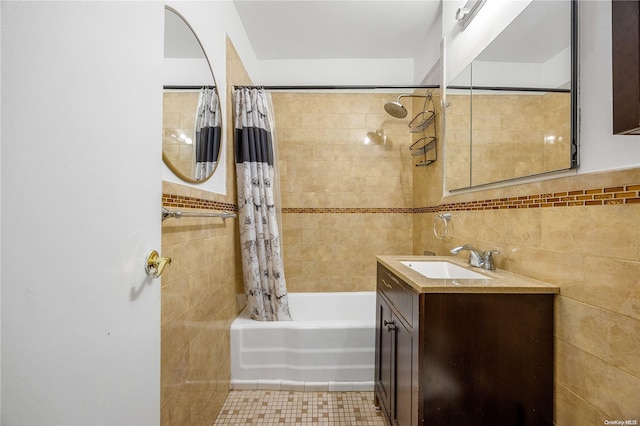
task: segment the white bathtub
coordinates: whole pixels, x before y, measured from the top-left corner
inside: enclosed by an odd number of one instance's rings
[[[292,321],[263,322],[251,320],[246,309],[233,322],[231,328],[231,381],[233,389],[268,389],[322,391],[373,391],[375,352],[375,292],[334,292],[330,293],[288,293]]]

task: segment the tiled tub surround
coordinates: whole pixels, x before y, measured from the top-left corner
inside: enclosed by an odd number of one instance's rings
[[[384,112],[384,103],[397,98],[398,93],[293,93],[273,92],[273,98],[278,144],[283,216],[283,248],[286,280],[290,292],[339,291],[373,291],[375,287],[375,256],[379,254],[412,253],[411,237],[412,157],[408,154],[412,139],[406,125],[413,116],[410,101],[404,103],[409,110],[408,119],[395,119]],[[386,145],[364,144],[366,133],[383,129],[387,139]]]

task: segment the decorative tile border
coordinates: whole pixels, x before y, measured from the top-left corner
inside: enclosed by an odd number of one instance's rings
[[[602,188],[599,188],[538,194],[523,196],[444,204],[438,206],[418,208],[414,209],[414,213],[423,213],[443,211],[482,210],[559,207],[604,205],[615,204],[629,204],[640,203],[640,184]]]
[[[163,194],[162,199],[162,206],[169,208],[190,208],[204,210],[215,210],[238,211],[238,206],[234,204],[220,202],[198,198],[178,195]]]
[[[282,207],[282,213],[318,213],[322,214],[325,213],[345,213],[349,214],[358,213],[362,214],[371,213],[414,213],[415,209],[411,208],[296,208]]]
[[[437,206],[410,208],[294,208],[287,207],[282,208],[282,213],[306,213],[325,214],[332,213],[355,214],[416,213],[428,213],[446,211],[464,211],[510,209],[606,205],[615,204],[640,204],[640,184],[634,184],[602,188],[578,190],[513,197],[442,204]],[[209,210],[215,210],[238,211],[238,205],[178,195],[163,194],[162,205],[166,207],[179,208],[189,208]]]

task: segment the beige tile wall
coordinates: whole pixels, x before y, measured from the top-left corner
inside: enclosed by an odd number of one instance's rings
[[[238,227],[235,219],[184,218],[164,220],[162,231],[162,255],[172,257],[172,263],[162,276],[161,381],[161,424],[166,425],[211,425],[230,391],[230,355],[229,336],[230,326],[243,304],[243,289],[240,259]],[[232,145],[231,89],[234,84],[252,84],[232,44],[227,42],[227,80],[229,85],[226,129],[227,197],[177,184],[162,182],[166,205],[175,202],[198,210],[213,208],[217,204],[224,206],[237,205],[235,186],[235,169]],[[178,198],[168,202],[170,195]]]
[[[237,225],[234,219],[227,220],[204,218],[165,219],[162,229],[162,255],[172,257],[172,263],[165,271],[162,277],[161,378],[162,424],[171,425],[211,424],[229,392],[230,369],[229,334],[230,323],[237,314],[236,291],[239,267],[236,263],[237,241]],[[181,185],[164,182],[163,193],[177,195],[186,193],[191,197],[210,197],[210,193],[194,190]]]
[[[448,155],[444,156],[443,161],[446,165],[447,188],[465,188],[471,186],[471,172],[470,168],[471,154],[471,119],[470,96],[462,94],[447,94],[447,100],[448,106],[446,110],[446,139]]]
[[[167,155],[173,165],[186,176],[191,176],[193,157],[195,119],[199,96],[199,91],[188,92],[181,91],[179,92],[165,92],[163,95],[163,153]],[[182,134],[191,139],[192,143],[188,143],[180,137]]]
[[[446,97],[449,104],[447,111],[447,143],[450,154],[447,158],[447,188],[463,188],[468,186],[470,166],[472,185],[478,185],[546,172],[570,168],[570,93],[551,93],[541,94],[473,94],[472,109],[469,100],[469,96],[453,95]],[[470,116],[473,124],[472,139],[473,150],[469,146]]]
[[[410,111],[408,119],[396,119],[386,114],[383,108],[385,102],[396,99],[398,94],[380,93],[293,93],[273,92],[273,99],[276,123],[283,212],[283,248],[286,280],[289,292],[338,291],[371,291],[375,289],[375,255],[385,253],[411,253],[411,215],[407,214],[412,204],[412,160],[409,153],[411,138],[406,126],[411,116],[411,102],[405,103]],[[367,132],[385,131],[386,145],[365,144]]]
[[[556,343],[555,416],[557,425],[603,424],[604,420],[640,419],[640,298],[640,168],[561,178],[541,182],[433,199],[428,205],[454,205],[462,209],[452,212],[452,235],[444,241],[436,240],[431,227],[436,213],[414,214],[414,251],[430,249],[444,256],[454,246],[469,242],[480,249],[499,248],[496,266],[530,277],[558,285],[562,290],[556,302]],[[571,206],[569,202],[558,201],[558,207],[535,208],[477,207],[492,200],[515,203],[531,194],[546,194],[553,198],[563,199],[575,190],[575,197],[590,197],[592,205]],[[421,177],[414,175],[415,188],[419,188]],[[479,200],[484,203],[472,204]]]
[[[544,171],[549,171],[565,169],[571,167],[570,158],[565,154],[570,151],[571,120],[566,119],[571,113],[571,98],[569,93],[557,93],[551,92],[543,95],[543,125],[545,142],[543,150],[543,154]]]
[[[549,93],[544,95],[534,94],[474,94],[472,104],[472,145],[472,183],[478,185],[570,167],[570,93]]]
[[[354,291],[375,291],[376,255],[382,254],[411,253],[411,214],[403,213],[288,213],[283,215],[285,274],[289,292]]]

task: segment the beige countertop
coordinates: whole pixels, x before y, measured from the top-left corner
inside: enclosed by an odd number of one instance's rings
[[[381,255],[377,257],[377,261],[411,286],[419,293],[493,293],[516,294],[559,294],[559,287],[499,269],[491,271],[469,266],[467,261],[462,258],[451,256],[443,256]],[[416,260],[431,261],[446,261],[471,270],[488,278],[486,279],[434,279],[428,278],[399,262],[404,261],[418,261]]]

